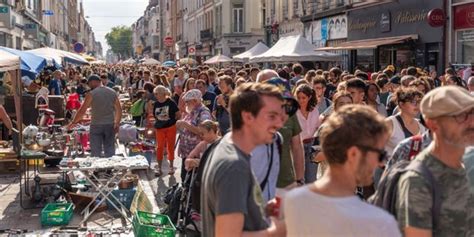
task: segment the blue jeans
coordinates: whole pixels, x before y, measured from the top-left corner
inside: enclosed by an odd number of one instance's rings
[[[90,141],[91,157],[102,157],[102,150],[105,157],[110,157],[115,155],[115,133],[113,124],[107,124],[103,125],[90,125]]]
[[[310,183],[316,181],[318,165],[317,163],[312,162],[313,157],[312,154],[311,149],[312,143],[307,143],[305,144],[304,145],[305,165],[305,183]]]

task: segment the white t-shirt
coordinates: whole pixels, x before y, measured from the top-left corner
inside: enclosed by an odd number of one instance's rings
[[[312,192],[307,185],[293,190],[287,193],[284,199],[283,206],[287,231],[287,236],[291,237],[296,236],[302,236],[361,237],[399,237],[401,234],[396,221],[390,214],[382,209],[361,201],[359,197],[355,196],[338,198],[325,196]]]

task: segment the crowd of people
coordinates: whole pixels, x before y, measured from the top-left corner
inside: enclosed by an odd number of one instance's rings
[[[114,148],[113,140],[122,116],[118,92],[130,93],[133,102],[129,112],[137,126],[154,128],[157,146],[155,174],[163,176],[162,164],[165,157],[169,163],[168,175],[174,175],[176,157],[182,161],[181,178],[184,183],[187,173],[195,169],[201,169],[200,215],[202,236],[458,236],[474,236],[474,103],[474,77],[462,79],[449,67],[442,76],[414,67],[396,69],[392,64],[380,71],[370,73],[358,70],[351,73],[336,67],[326,70],[308,70],[298,63],[263,70],[249,65],[224,67],[220,69],[207,66],[169,68],[158,66],[128,65],[115,65],[69,68],[46,75],[38,86],[47,86],[51,95],[78,94],[81,99],[81,105],[69,126],[73,126],[81,120],[87,108],[91,108],[91,153],[95,156],[110,156]],[[391,195],[393,208],[388,210],[373,200],[384,195]],[[408,166],[400,166],[404,161],[410,163],[418,162],[425,172]],[[395,187],[389,186],[396,174]],[[201,162],[203,154],[207,156],[205,161]],[[386,194],[387,188],[394,192]]]

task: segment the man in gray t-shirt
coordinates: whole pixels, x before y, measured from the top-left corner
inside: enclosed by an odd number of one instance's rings
[[[270,234],[277,236],[284,236],[285,228],[282,221],[272,219],[273,225],[269,228],[265,218],[265,204],[260,187],[251,169],[250,160],[250,154],[257,145],[272,143],[274,134],[283,126],[281,117],[283,100],[278,87],[272,85],[259,83],[247,83],[238,87],[237,91],[230,97],[230,103],[232,131],[225,135],[213,151],[206,163],[200,165],[205,165],[202,178],[201,197],[201,208],[203,224],[203,236],[209,237],[234,235],[239,237],[245,232],[251,232],[256,236],[266,236]],[[263,157],[253,157],[258,159]]]

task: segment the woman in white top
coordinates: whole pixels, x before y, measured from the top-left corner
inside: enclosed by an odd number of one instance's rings
[[[296,88],[294,96],[296,97],[299,104],[299,108],[296,113],[298,121],[300,125],[302,131],[300,134],[302,142],[303,141],[305,156],[305,182],[308,183],[314,182],[316,179],[317,168],[317,164],[312,161],[312,156],[311,147],[313,144],[314,139],[314,135],[320,125],[319,120],[319,112],[317,108],[317,99],[315,91],[310,86],[306,84],[302,84]]]
[[[407,138],[415,135],[424,133],[426,129],[416,118],[420,111],[420,102],[423,96],[423,93],[414,88],[400,88],[395,92],[394,96],[396,97],[395,101],[396,101],[400,112],[387,118],[386,121],[389,131],[390,137],[388,141],[385,146],[385,149],[390,157],[393,152],[398,143]]]

